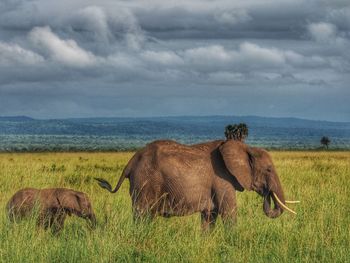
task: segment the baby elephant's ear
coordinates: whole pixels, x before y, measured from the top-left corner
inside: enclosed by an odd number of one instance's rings
[[[61,206],[64,209],[68,212],[71,213],[76,213],[81,211],[79,210],[81,210],[79,197],[72,191],[64,191],[66,192],[62,192],[58,195],[58,199]]]
[[[252,190],[252,170],[249,161],[249,156],[247,151],[248,149],[247,145],[239,141],[232,140],[228,140],[222,144],[219,148],[224,161],[226,167],[230,174],[234,176],[242,187],[247,190]]]

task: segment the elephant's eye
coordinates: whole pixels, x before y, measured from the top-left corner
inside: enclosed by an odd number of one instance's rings
[[[267,172],[271,173],[272,172],[272,168],[270,167],[268,167],[267,170]]]

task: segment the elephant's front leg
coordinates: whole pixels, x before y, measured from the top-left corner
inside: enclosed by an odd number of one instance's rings
[[[218,214],[221,215],[222,219],[225,224],[235,224],[237,220],[237,209],[236,196],[236,192],[234,188],[232,187],[222,187],[220,190],[215,193],[215,198],[218,209]]]
[[[51,226],[53,234],[57,234],[63,229],[65,220],[66,218],[66,213],[63,211],[59,211],[54,215],[53,216],[53,221]]]
[[[41,211],[37,220],[37,226],[42,228],[46,230],[51,226],[53,220],[52,215],[49,210],[45,209]]]
[[[205,231],[212,230],[210,229],[214,228],[218,214],[218,211],[216,210],[210,211],[206,210],[201,212],[202,230]]]

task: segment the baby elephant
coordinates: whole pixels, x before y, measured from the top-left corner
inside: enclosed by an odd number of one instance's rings
[[[33,211],[37,207],[39,214],[37,224],[46,229],[50,227],[55,234],[61,230],[62,230],[66,216],[74,214],[85,219],[89,220],[91,227],[96,227],[96,218],[87,194],[69,189],[63,188],[35,189],[36,188],[26,188],[20,190],[13,195],[7,204],[7,212],[10,219],[12,221],[31,215]]]

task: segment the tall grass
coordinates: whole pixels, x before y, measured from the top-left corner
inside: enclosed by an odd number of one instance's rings
[[[212,233],[201,233],[199,213],[191,216],[166,219],[160,217],[151,222],[134,223],[132,219],[130,198],[128,192],[128,181],[126,180],[119,192],[113,195],[99,188],[93,177],[104,177],[115,184],[132,153],[70,153],[0,154],[0,262],[201,262],[350,262],[350,183],[350,152],[297,152],[271,152],[288,199],[300,199],[302,203],[295,206],[298,216],[285,213],[277,219],[269,219],[262,212],[262,198],[253,192],[238,193],[238,222],[234,227],[224,226],[220,220]],[[66,222],[64,230],[57,236],[36,227],[34,217],[12,225],[6,218],[5,209],[6,203],[15,191],[24,187],[68,187],[88,193],[91,199],[98,218],[98,228],[93,231],[89,230],[84,220],[71,216]]]

